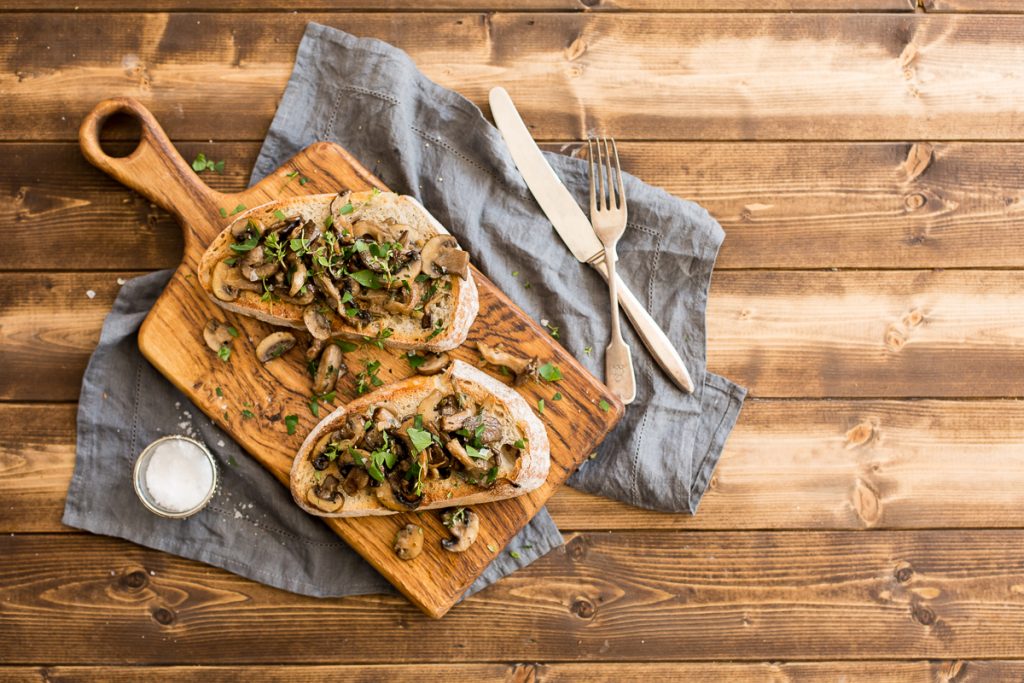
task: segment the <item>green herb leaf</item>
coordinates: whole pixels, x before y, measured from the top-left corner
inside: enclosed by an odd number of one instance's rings
[[[335,339],[334,342],[341,350],[343,353],[347,353],[352,352],[358,349],[360,347],[358,345],[352,342],[346,340],[340,339]]]
[[[543,398],[540,398],[537,403],[538,407],[538,412],[542,414],[544,411],[545,406],[545,402]]]
[[[308,183],[310,179],[307,177],[301,177],[299,181],[300,186],[304,186]]]
[[[349,202],[338,210],[341,215],[346,215],[350,214],[355,210],[351,202]]]
[[[223,397],[224,395],[222,388],[218,385],[215,389],[215,392],[218,397]]]
[[[224,159],[220,161],[216,162],[214,166],[214,170],[219,174],[223,174],[226,163]]]
[[[218,356],[222,361],[226,362],[230,359],[231,352],[230,348],[226,345],[222,345],[218,351]]]
[[[361,285],[370,289],[379,289],[383,286],[377,274],[370,270],[366,269],[350,273],[350,276]]]
[[[430,335],[427,336],[426,340],[430,340],[436,337],[441,334],[444,330],[444,325],[439,321],[437,325]]]
[[[591,346],[586,346],[583,350],[584,354],[590,356],[594,348]]]
[[[239,332],[236,328],[232,326],[228,326],[227,330],[230,335],[235,338],[239,337]]]
[[[406,355],[407,360],[411,368],[415,369],[420,367],[425,363],[426,359],[425,357],[415,354],[409,351]]]
[[[487,544],[487,549],[492,553],[493,553],[497,552],[497,548],[492,544]]]
[[[250,251],[258,245],[259,241],[259,236],[254,235],[244,242],[239,244],[235,243],[230,244],[230,248],[237,253],[242,253]]]
[[[293,179],[299,175],[299,172],[296,170],[287,174],[288,179]]]
[[[298,423],[298,416],[294,414],[289,415],[285,416],[284,421],[289,435],[293,435],[296,431]]]
[[[526,447],[526,443],[524,439],[518,439],[513,444],[516,448],[523,449]]]
[[[605,400],[603,399],[598,403],[599,407],[603,412],[607,412],[609,411],[611,407],[609,403]]]
[[[247,409],[243,409],[241,413],[244,419],[251,419],[255,417],[254,413],[251,411]]]
[[[417,455],[418,454],[430,446],[433,440],[430,432],[425,430],[411,427],[406,431]]]
[[[324,222],[325,229],[326,228],[331,228],[334,224],[334,220],[333,215],[329,214],[326,218]]]
[[[547,323],[545,326],[548,329],[549,333],[553,339],[559,339],[559,327]]]
[[[243,211],[246,210],[246,205],[239,203],[231,213],[231,215],[234,215]]]
[[[280,221],[284,221],[287,217],[280,209],[276,209],[273,213],[274,217],[278,219]]]
[[[496,479],[498,471],[498,466],[496,465],[490,468],[486,476],[486,484],[492,484]]]
[[[538,370],[539,374],[544,381],[554,382],[563,379],[562,373],[558,367],[549,362],[541,366]]]
[[[481,460],[488,459],[491,455],[490,451],[486,448],[482,448],[478,449],[468,443],[466,446],[466,451],[470,458]]]
[[[220,206],[219,211],[219,212],[222,218],[226,218],[228,215],[228,213],[226,209]]]
[[[560,392],[556,392],[553,396],[551,400],[558,401],[562,400],[563,396]]]
[[[518,277],[520,271],[516,270],[511,272],[513,278]]]
[[[206,170],[207,160],[204,153],[200,152],[192,162],[192,169],[197,172],[201,172]]]
[[[509,554],[513,559],[520,559],[521,555],[516,551],[510,551]]]

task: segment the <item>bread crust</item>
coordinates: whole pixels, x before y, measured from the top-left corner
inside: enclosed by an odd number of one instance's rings
[[[464,362],[455,360],[450,375],[460,382],[460,389],[473,396],[491,395],[500,403],[527,443],[510,477],[498,479],[489,489],[453,478],[445,480],[434,480],[425,484],[422,504],[413,511],[418,511],[491,502],[518,496],[538,488],[547,478],[550,466],[550,445],[545,427],[526,402],[516,391],[499,380]],[[393,510],[383,507],[372,494],[365,490],[353,497],[340,492],[346,499],[341,511],[329,513],[312,506],[306,500],[307,491],[313,484],[313,469],[308,456],[321,438],[342,425],[349,414],[362,414],[372,406],[411,399],[421,400],[441,385],[441,375],[411,377],[362,396],[326,416],[308,435],[294,458],[290,474],[290,488],[295,502],[304,510],[316,516],[329,517],[353,517],[398,514]]]
[[[231,228],[239,221],[257,218],[268,224],[275,209],[289,215],[299,213],[308,217],[325,216],[336,194],[319,194],[280,200],[258,206],[239,214],[211,243],[200,260],[197,276],[203,290],[210,299],[223,309],[258,319],[277,326],[306,330],[302,318],[303,306],[282,302],[264,302],[256,292],[242,291],[234,301],[223,301],[214,295],[212,283],[212,272],[217,263],[235,255],[230,246],[233,242]],[[451,277],[454,307],[445,318],[450,322],[443,332],[430,340],[410,339],[397,332],[383,341],[384,346],[401,350],[420,350],[439,352],[454,349],[464,342],[479,310],[478,291],[470,269],[466,278]],[[387,324],[387,317],[361,328],[344,324],[340,317],[333,316],[332,332],[335,337],[357,341],[376,336]],[[395,206],[415,213],[434,234],[450,234],[414,197],[381,193],[394,198]],[[351,193],[356,201],[369,196],[371,192]]]

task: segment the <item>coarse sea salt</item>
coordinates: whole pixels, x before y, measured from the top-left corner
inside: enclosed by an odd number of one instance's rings
[[[146,466],[145,481],[148,492],[157,505],[170,512],[184,512],[192,509],[201,504],[211,491],[214,483],[214,475],[211,462],[197,445],[180,439],[171,439],[157,444]]]

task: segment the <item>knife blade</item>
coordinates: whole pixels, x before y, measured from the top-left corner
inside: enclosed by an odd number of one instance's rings
[[[562,240],[577,260],[591,265],[607,280],[608,275],[603,262],[604,249],[589,219],[547,162],[522,119],[506,90],[495,86],[488,95],[493,118],[507,145],[514,162],[540,206]],[[694,385],[682,359],[666,335],[621,279],[617,278],[619,302],[640,338],[662,368],[679,388],[692,393]]]

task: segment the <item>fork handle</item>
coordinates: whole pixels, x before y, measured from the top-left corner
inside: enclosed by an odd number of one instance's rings
[[[619,302],[640,338],[660,366],[678,387],[688,393],[692,393],[694,389],[693,381],[682,359],[672,343],[664,332],[622,280],[616,276],[617,292]],[[607,280],[609,275],[602,257],[591,261],[591,265]]]

